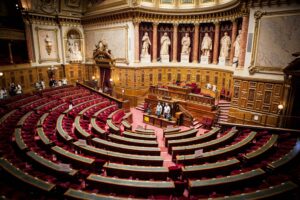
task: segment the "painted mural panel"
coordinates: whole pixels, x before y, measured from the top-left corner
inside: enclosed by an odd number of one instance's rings
[[[257,46],[256,59],[255,66],[282,68],[286,66],[294,59],[291,53],[299,52],[300,42],[299,38],[300,32],[300,26],[297,25],[300,24],[300,13],[297,14],[280,16],[280,15],[269,15],[264,16],[260,19]]]
[[[110,51],[113,58],[120,60],[124,60],[128,61],[128,27],[126,26],[117,26],[119,27],[114,27],[108,28],[110,27],[91,29],[85,31],[86,57],[87,61],[91,61],[91,60],[93,56],[93,50],[95,49],[95,45],[96,45],[101,41],[105,43]]]

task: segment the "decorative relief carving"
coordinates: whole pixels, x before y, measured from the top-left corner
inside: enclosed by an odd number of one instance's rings
[[[51,37],[50,39],[47,33],[44,42],[45,40],[45,48],[49,56],[51,54],[52,48],[53,43]]]
[[[80,7],[81,0],[65,0],[65,3],[67,6],[76,8]]]
[[[58,31],[57,29],[41,28],[36,27],[35,29],[37,34],[38,47],[39,53],[39,63],[50,61],[54,61],[58,62],[60,61],[58,47]]]
[[[40,9],[44,12],[49,14],[58,13],[58,1],[56,0],[41,0],[40,3]]]
[[[260,20],[262,16],[266,14],[266,11],[261,11],[259,10],[254,13],[254,17],[256,21],[257,24],[258,20]]]

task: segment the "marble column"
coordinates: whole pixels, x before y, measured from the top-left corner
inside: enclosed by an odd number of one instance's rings
[[[242,24],[241,41],[240,46],[240,50],[238,62],[238,66],[239,68],[243,68],[244,67],[245,59],[246,50],[247,38],[248,31],[249,19],[249,15],[247,14],[246,13],[243,17]]]
[[[196,23],[194,24],[195,28],[193,44],[193,57],[192,62],[194,63],[198,63],[199,46],[199,27],[200,27],[199,23]]]
[[[11,64],[14,63],[13,58],[12,50],[11,46],[11,42],[8,43],[9,56],[9,60]]]
[[[134,61],[135,63],[139,63],[139,24],[141,24],[137,21],[135,21],[133,22],[134,26]]]
[[[177,62],[178,62],[177,58],[178,42],[178,24],[176,23],[174,24],[173,25],[173,39],[172,46],[173,44],[172,52],[173,50],[172,57],[172,62],[176,63]]]
[[[27,46],[28,59],[30,63],[34,61],[33,52],[32,46],[33,48],[32,37],[31,26],[29,22],[27,21],[25,21],[25,34]]]
[[[233,61],[234,53],[234,43],[236,39],[237,33],[237,20],[235,19],[233,20],[232,21],[232,29],[231,42],[231,46],[229,58],[229,65],[232,65]]]
[[[213,64],[217,64],[218,63],[219,43],[220,37],[219,39],[220,35],[220,24],[221,23],[217,22],[216,21],[215,26],[214,42],[213,47]]]
[[[156,63],[157,61],[157,34],[158,24],[159,23],[155,22],[153,24],[153,31],[152,46],[152,55],[153,53],[152,58],[153,58],[152,62]]]

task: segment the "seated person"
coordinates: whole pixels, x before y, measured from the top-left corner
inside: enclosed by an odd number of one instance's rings
[[[206,84],[206,89],[211,89],[212,87],[213,86],[209,83]]]
[[[216,92],[217,90],[217,86],[215,85],[212,86],[212,91]]]
[[[146,111],[150,116],[151,113],[151,106],[150,102],[147,106]]]
[[[182,81],[180,85],[182,87],[186,87],[186,82],[184,81]]]

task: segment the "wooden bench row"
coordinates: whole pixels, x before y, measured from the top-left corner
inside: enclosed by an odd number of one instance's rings
[[[173,160],[177,155],[185,155],[194,153],[195,151],[199,149],[203,149],[204,151],[214,149],[212,148],[216,148],[221,145],[227,143],[233,139],[235,135],[239,132],[236,130],[231,130],[223,136],[213,140],[207,142],[196,144],[184,146],[178,146],[172,147],[172,156]]]
[[[148,165],[158,166],[162,166],[163,162],[163,158],[160,156],[153,156],[143,155],[129,154],[121,153],[108,150],[101,149],[90,145],[84,144],[80,143],[82,142],[77,141],[72,144],[79,150],[86,153],[87,154],[100,157],[101,159],[108,160],[115,162],[123,162],[127,164]]]
[[[250,143],[255,137],[256,136],[256,132],[250,132],[247,137],[242,140],[241,141],[229,146],[215,150],[207,152],[205,152],[200,155],[194,154],[186,155],[176,156],[176,162],[178,163],[189,164],[193,164],[205,161],[211,160],[217,157],[219,159],[221,159],[223,155],[224,156],[229,156],[233,154],[237,151],[241,149],[246,147],[246,145]]]

